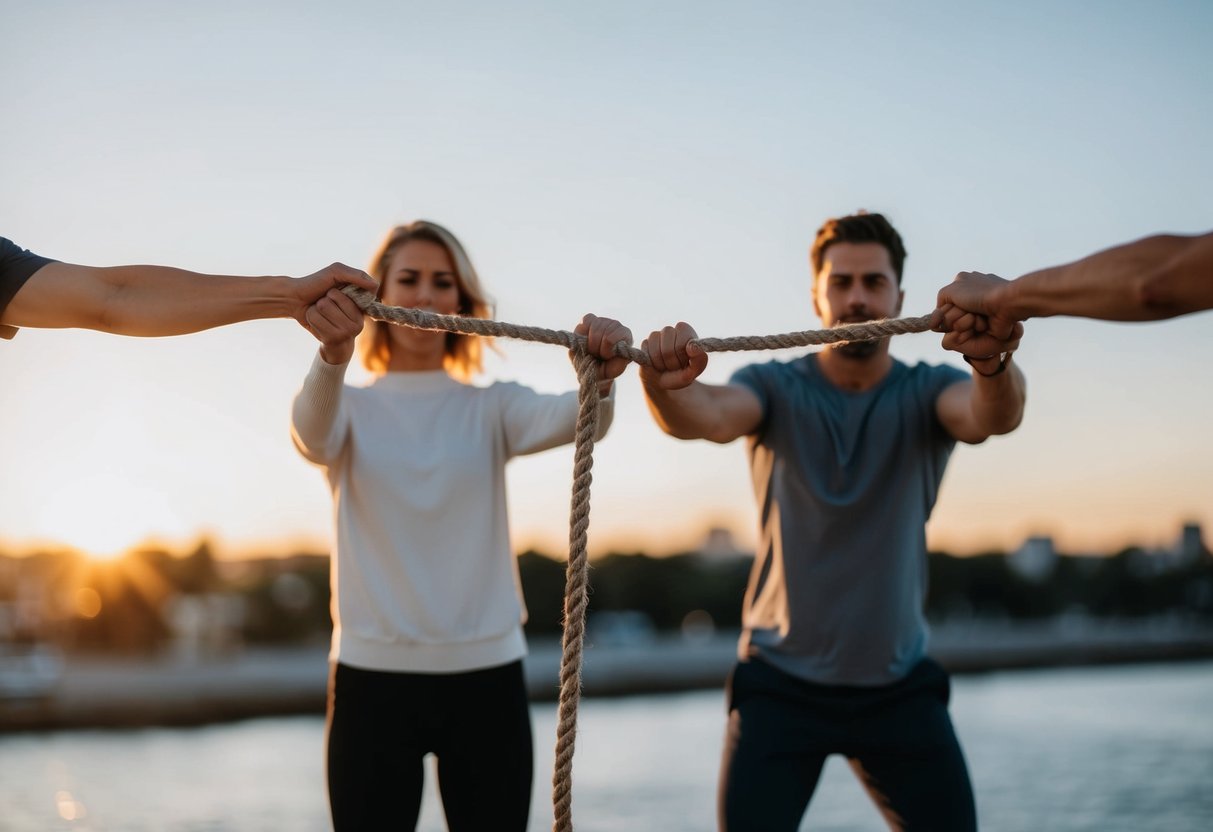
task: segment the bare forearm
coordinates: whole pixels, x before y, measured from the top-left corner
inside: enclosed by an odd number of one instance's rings
[[[1008,355],[1006,371],[988,378],[974,371],[971,404],[974,422],[979,432],[986,437],[1009,433],[1017,428],[1022,420],[1026,398],[1026,384],[1024,376]]]
[[[184,334],[246,320],[286,316],[291,313],[291,279],[284,277],[244,277],[205,275],[169,267],[139,265],[100,268],[57,263],[42,268],[19,293],[5,316],[7,324],[35,327],[78,327],[131,336],[163,336]]]
[[[231,276],[203,275],[167,267],[138,267],[131,270],[110,316],[117,328],[109,330],[131,335],[172,335],[189,333],[247,320],[287,317],[291,314],[291,278],[283,276]]]
[[[656,423],[664,432],[678,439],[712,439],[715,421],[710,415],[713,410],[711,388],[699,382],[694,382],[687,387],[675,390],[666,390],[652,384],[643,384],[647,404]],[[719,439],[713,441],[729,441]]]
[[[1193,237],[1158,235],[1106,250],[1066,265],[1048,268],[1027,274],[1001,287],[995,299],[996,315],[1014,320],[1055,315],[1067,315],[1122,321],[1158,320],[1213,307],[1213,233]]]

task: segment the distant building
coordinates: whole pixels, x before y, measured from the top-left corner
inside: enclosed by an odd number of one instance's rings
[[[1186,565],[1194,563],[1211,554],[1203,541],[1202,529],[1199,523],[1191,522],[1183,525],[1177,547],[1177,559],[1180,565]]]
[[[1011,556],[1009,562],[1012,570],[1025,579],[1038,582],[1046,580],[1053,572],[1057,563],[1057,556],[1052,538],[1048,536],[1031,536]]]
[[[704,541],[699,550],[700,555],[706,558],[717,560],[726,560],[748,555],[737,547],[732,533],[729,529],[722,527],[712,527],[708,531]]]
[[[1161,547],[1133,549],[1130,564],[1133,574],[1139,577],[1145,577],[1163,574],[1188,567],[1209,556],[1210,552],[1204,542],[1200,523],[1190,522],[1183,525],[1179,535],[1173,544]]]

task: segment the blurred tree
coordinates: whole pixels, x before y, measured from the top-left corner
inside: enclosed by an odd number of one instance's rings
[[[530,635],[550,635],[561,633],[563,618],[563,606],[566,564],[531,549],[518,556],[519,575],[528,612],[525,630]],[[594,580],[593,569],[591,571],[591,584]]]

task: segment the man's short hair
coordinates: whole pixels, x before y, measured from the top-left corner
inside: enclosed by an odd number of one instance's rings
[[[844,242],[855,243],[875,242],[883,245],[888,252],[899,286],[901,282],[904,261],[907,253],[900,235],[882,214],[862,212],[856,214],[827,220],[818,231],[810,252],[810,256],[814,279],[821,270],[827,249],[831,244]]]

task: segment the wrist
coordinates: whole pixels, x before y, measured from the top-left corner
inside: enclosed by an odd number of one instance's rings
[[[1035,272],[1004,283],[991,295],[989,315],[1008,320],[1021,321],[1040,316],[1040,311],[1032,308],[1030,303],[1031,283],[1035,278],[1031,276],[1042,272]]]
[[[353,354],[353,347],[352,343],[346,342],[338,344],[332,344],[322,343],[319,350],[319,354],[324,361],[331,365],[340,365],[348,363]]]
[[[973,370],[976,374],[987,378],[996,376],[1005,372],[1012,356],[1011,352],[998,353],[987,356],[971,357],[962,353],[962,358]]]
[[[296,278],[284,276],[269,276],[264,279],[268,282],[271,297],[275,300],[276,308],[275,317],[300,319],[302,309],[306,308],[306,304],[298,294]]]

